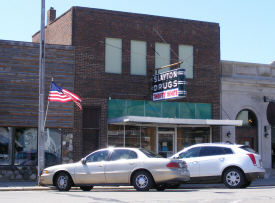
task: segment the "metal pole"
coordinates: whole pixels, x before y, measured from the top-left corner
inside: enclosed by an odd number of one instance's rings
[[[44,90],[45,83],[44,79],[45,79],[45,31],[45,0],[41,0],[41,20],[40,41],[40,45],[39,66],[39,111],[38,132],[38,185],[40,186],[44,184],[42,184],[41,175],[42,175],[45,163],[44,162],[44,140],[43,136],[44,130],[44,106],[45,106],[44,102],[45,88]]]

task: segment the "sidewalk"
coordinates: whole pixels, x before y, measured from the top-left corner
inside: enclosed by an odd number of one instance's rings
[[[53,186],[37,186],[37,182],[25,182],[21,181],[23,182],[0,182],[0,191],[16,191],[35,190],[55,190],[57,189]],[[225,184],[220,183],[222,184],[182,184],[179,189],[195,189],[214,188],[226,188]],[[274,186],[275,188],[275,179],[273,176],[272,178],[268,178],[260,179],[253,181],[250,187],[269,186]],[[102,188],[111,188],[107,186]],[[128,187],[131,189],[134,187],[130,186]],[[127,188],[127,186],[123,186],[123,188]]]

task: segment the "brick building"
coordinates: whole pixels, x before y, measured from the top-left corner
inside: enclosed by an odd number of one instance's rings
[[[220,121],[220,88],[219,75],[220,47],[220,31],[219,24],[181,19],[121,12],[81,7],[73,7],[56,19],[56,12],[52,7],[48,12],[48,20],[45,32],[45,39],[47,44],[59,44],[75,46],[75,67],[74,92],[83,99],[83,112],[74,107],[73,144],[75,161],[95,149],[110,146],[120,146],[143,147],[156,151],[165,156],[173,154],[184,146],[200,142],[211,142],[220,141],[220,125],[236,125],[232,122],[226,121]],[[186,86],[187,96],[176,100],[152,102],[152,86],[151,77],[156,73],[156,69],[179,61],[184,61],[180,66],[186,70]],[[33,42],[39,42],[40,33],[33,34]],[[167,71],[180,67],[162,68],[158,73]],[[213,122],[208,122],[210,118]]]

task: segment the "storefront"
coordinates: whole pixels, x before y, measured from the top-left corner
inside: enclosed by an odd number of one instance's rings
[[[200,143],[208,143],[212,142],[212,126],[234,125],[241,125],[242,121],[232,120],[215,120],[211,119],[211,105],[209,104],[190,103],[178,102],[158,102],[144,101],[122,100],[109,100],[108,129],[108,147],[140,147],[155,151],[165,157],[169,157],[186,147]]]

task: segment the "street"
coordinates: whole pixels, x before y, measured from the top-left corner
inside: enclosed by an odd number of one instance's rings
[[[174,202],[172,203],[183,202],[205,202],[228,203],[251,202],[275,202],[275,186],[262,186],[260,187],[250,187],[246,189],[209,188],[205,189],[180,189],[166,190],[163,192],[159,192],[153,189],[148,192],[137,192],[136,190],[129,187],[122,188],[114,187],[112,188],[96,187],[92,190],[88,192],[83,192],[82,190],[74,188],[68,192],[60,192],[56,190],[30,191],[1,191],[0,193],[2,201],[11,203],[20,201],[21,202],[35,203],[40,202],[40,203],[47,202],[56,202],[65,203],[72,202],[91,203],[98,202],[96,203],[111,202],[125,203],[132,202],[137,203],[142,202],[159,203]]]

